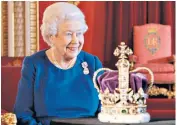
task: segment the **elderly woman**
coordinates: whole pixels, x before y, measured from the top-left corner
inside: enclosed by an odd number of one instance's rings
[[[42,125],[40,124],[48,125],[53,118],[69,118],[90,117],[95,116],[100,109],[100,103],[98,98],[98,94],[93,84],[92,80],[93,74],[97,69],[102,67],[101,63],[97,57],[83,51],[82,50],[84,42],[84,34],[88,28],[85,22],[85,18],[81,10],[74,5],[66,2],[57,2],[47,7],[45,11],[43,16],[43,20],[41,28],[42,35],[44,40],[50,47],[51,49],[43,50],[25,58],[23,63],[22,74],[20,81],[19,80],[18,93],[14,109],[14,111],[18,119],[19,124],[37,125],[35,124]]]

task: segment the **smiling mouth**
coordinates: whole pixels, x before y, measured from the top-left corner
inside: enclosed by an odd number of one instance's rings
[[[74,51],[73,52],[78,50],[78,47],[67,47],[67,49],[69,49],[70,51]]]

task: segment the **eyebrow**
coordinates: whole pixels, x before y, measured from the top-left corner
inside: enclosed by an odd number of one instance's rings
[[[83,31],[85,29],[80,29],[75,31],[69,30],[65,30],[62,32],[76,32]]]

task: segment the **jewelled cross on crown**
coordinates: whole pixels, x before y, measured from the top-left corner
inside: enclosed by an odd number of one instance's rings
[[[130,64],[128,60],[126,59],[127,57],[127,55],[129,55],[133,54],[132,50],[128,47],[127,46],[124,42],[120,42],[122,43],[117,47],[116,48],[114,52],[114,55],[118,57],[119,58],[117,63],[116,64],[116,65],[118,69],[118,78],[119,84],[120,98],[122,103],[126,104],[127,102],[127,92],[129,88],[129,70]]]

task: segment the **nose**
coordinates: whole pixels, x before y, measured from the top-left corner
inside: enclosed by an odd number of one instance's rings
[[[72,39],[71,43],[79,43],[78,37],[77,36],[75,32],[74,34],[73,32]]]

